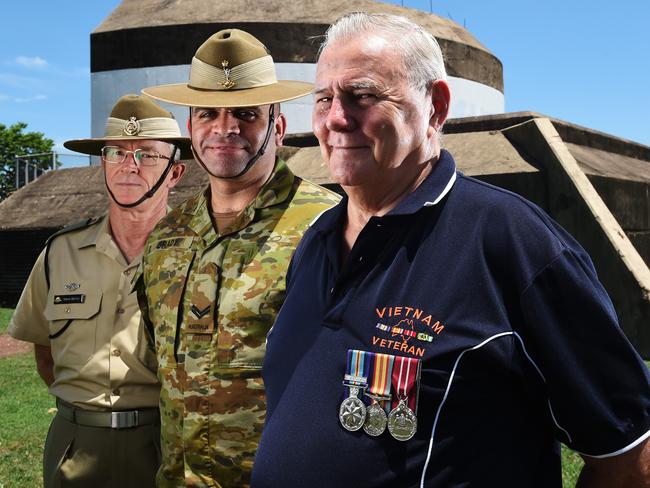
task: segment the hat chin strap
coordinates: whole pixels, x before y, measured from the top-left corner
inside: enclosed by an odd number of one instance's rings
[[[218,176],[213,174],[207,167],[204,162],[203,162],[194,148],[193,144],[192,142],[191,147],[194,157],[200,164],[206,172],[215,177],[225,179],[233,179],[238,178],[247,173],[258,160],[262,156],[264,155],[271,137],[273,126],[274,126],[275,114],[274,104],[271,104],[269,111],[269,122],[263,143],[257,152],[247,163],[243,170],[237,174],[232,176]],[[191,113],[190,115],[190,125],[191,123]]]
[[[166,168],[163,173],[153,187],[149,190],[139,199],[135,202],[128,204],[118,201],[108,185],[106,178],[106,173],[104,170],[104,175],[105,185],[108,192],[113,201],[119,206],[123,208],[134,208],[153,196],[160,187],[167,176],[172,167],[177,150],[177,146],[175,145]]]

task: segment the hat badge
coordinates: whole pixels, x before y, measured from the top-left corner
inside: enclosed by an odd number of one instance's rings
[[[139,121],[133,115],[129,120],[125,122],[123,129],[124,134],[128,136],[134,136],[138,134],[141,130]]]
[[[225,80],[224,82],[220,82],[220,83],[225,89],[229,89],[235,86],[237,84],[230,78],[231,74],[231,69],[227,67],[229,66],[229,62],[226,60],[222,60],[221,65],[224,72]]]

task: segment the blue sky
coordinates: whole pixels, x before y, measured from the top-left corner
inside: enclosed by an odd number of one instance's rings
[[[433,13],[451,18],[465,27],[485,46],[502,61],[504,68],[506,111],[534,111],[628,139],[650,146],[650,38],[648,24],[650,17],[650,1],[644,0],[611,2],[602,0],[557,0],[535,1],[494,0],[489,2],[476,0],[406,0],[390,2],[428,11],[433,4]],[[90,86],[89,35],[121,0],[63,0],[56,2],[24,0],[3,3],[0,37],[0,123],[7,125],[20,121],[26,122],[30,131],[39,131],[55,141],[63,154],[62,142],[68,139],[88,137],[90,133]],[[88,164],[87,159],[62,155],[64,167]]]

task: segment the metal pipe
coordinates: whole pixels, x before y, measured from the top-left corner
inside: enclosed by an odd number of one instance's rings
[[[21,158],[27,158],[45,156],[49,156],[53,153],[49,152],[44,152],[44,153],[24,154],[20,155],[16,155],[16,157]]]

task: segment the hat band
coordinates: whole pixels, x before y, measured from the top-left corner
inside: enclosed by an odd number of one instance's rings
[[[181,137],[180,130],[176,120],[165,117],[156,117],[138,120],[133,117],[129,120],[119,119],[120,118],[109,117],[107,121],[105,132],[105,137],[136,137],[146,139],[155,139],[161,137]]]
[[[233,89],[246,89],[270,85],[277,83],[276,74],[272,57],[267,55],[228,69],[228,60],[222,60],[222,67],[213,66],[193,57],[191,65],[189,87],[193,88],[223,91]]]

